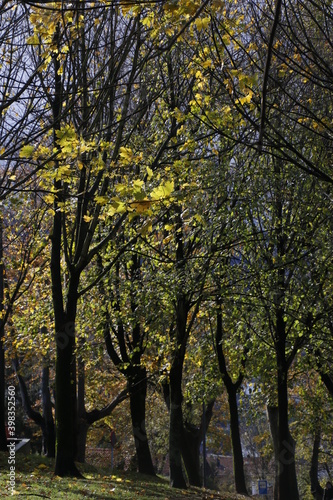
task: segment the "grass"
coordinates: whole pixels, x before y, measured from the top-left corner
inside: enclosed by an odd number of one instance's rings
[[[167,479],[159,477],[153,478],[133,473],[116,471],[112,473],[106,470],[100,470],[88,465],[79,466],[81,471],[84,475],[84,479],[62,478],[53,475],[54,461],[42,456],[17,454],[15,466],[15,496],[20,496],[28,500],[44,498],[72,500],[83,499],[105,500],[109,499],[132,500],[184,500],[214,499],[219,500],[240,500],[246,498],[239,495],[225,494],[198,488],[190,488],[186,490],[176,490],[169,487]],[[0,451],[0,497],[12,496],[12,492],[8,491],[9,479],[8,455]]]

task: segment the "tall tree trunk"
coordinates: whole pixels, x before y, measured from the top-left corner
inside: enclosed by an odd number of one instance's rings
[[[75,342],[73,336],[66,336],[67,340],[62,347],[57,341],[56,378],[56,457],[55,474],[59,476],[73,476],[80,477],[80,474],[76,467],[74,462],[76,455],[76,439],[77,431],[75,414],[76,406],[73,394],[73,385],[74,385],[72,365],[74,356]],[[63,334],[65,327],[61,333]]]
[[[43,416],[45,433],[44,436],[44,453],[50,458],[55,458],[55,429],[53,416],[52,411],[52,407],[50,391],[49,384],[49,366],[44,366],[42,373],[42,396]]]
[[[181,353],[177,350],[174,355],[170,372],[170,381],[169,385],[170,389],[170,415],[169,438],[169,451],[170,473],[170,483],[172,487],[185,489],[187,487],[182,468],[182,438],[183,424],[182,401],[183,398],[181,385],[182,381],[183,357]]]
[[[135,442],[136,453],[138,462],[138,469],[140,473],[151,475],[155,475],[155,472],[151,456],[146,430],[146,404],[147,382],[147,375],[146,370],[143,366],[134,367],[130,371],[128,379],[128,384],[130,400],[130,408],[133,434]]]
[[[0,319],[0,451],[7,451],[7,442],[5,428],[6,422],[5,399],[5,355],[3,342],[4,336],[4,324],[2,319]],[[3,253],[3,234],[2,215],[0,215],[0,313],[4,312],[3,311],[4,305],[4,276]]]
[[[201,487],[202,485],[200,465],[200,447],[209,425],[213,412],[213,408],[215,400],[211,400],[203,410],[200,428],[190,423],[185,422],[183,427],[182,444],[182,455],[189,483],[192,486],[196,486]]]
[[[239,424],[238,408],[237,397],[237,388],[233,385],[227,386],[229,408],[230,416],[230,424],[231,436],[233,455],[233,464],[235,481],[235,485],[237,493],[242,494],[246,496],[248,495],[245,478],[243,457],[240,433]]]
[[[278,500],[278,488],[279,468],[278,464],[279,460],[278,441],[278,406],[267,405],[267,410],[270,428],[273,443],[274,457],[274,468],[275,472],[274,477],[274,500]]]
[[[181,445],[182,455],[188,479],[190,485],[200,487],[202,486],[200,466],[200,445],[202,440],[200,433],[200,429],[195,426],[191,425],[183,425]]]
[[[243,371],[240,372],[237,381],[233,382],[228,372],[222,344],[223,334],[222,315],[220,307],[219,308],[217,314],[217,322],[215,340],[215,344],[221,376],[227,391],[230,417],[231,441],[232,441],[233,459],[234,474],[235,488],[237,493],[247,496],[248,494],[246,486],[243,457],[240,434],[237,398],[237,394],[243,380]],[[245,367],[245,356],[246,352],[244,352],[244,357],[242,361],[242,371]],[[220,305],[219,300],[218,302],[218,307]]]
[[[278,370],[278,421],[279,425],[278,432],[278,450],[279,454],[278,459],[279,476],[278,487],[278,500],[298,500],[299,498],[296,473],[295,460],[295,442],[291,435],[289,430],[288,411],[288,398],[287,375],[287,369],[285,369],[279,363]]]
[[[89,428],[89,425],[86,419],[79,418],[78,421],[77,441],[76,450],[77,450],[76,457],[77,462],[81,463],[85,463],[85,456],[86,448],[87,436]]]
[[[62,280],[63,272],[61,264],[62,258],[62,241],[63,219],[61,204],[64,200],[64,186],[60,179],[54,179],[54,188],[57,195],[54,201],[54,208],[53,225],[51,238],[51,260],[50,265],[51,271],[52,293],[55,327],[56,353],[55,397],[56,407],[56,451],[55,474],[59,476],[71,476],[80,477],[81,475],[75,465],[76,441],[75,415],[76,411],[76,380],[74,372],[75,352],[75,325],[77,301],[77,293],[79,281],[79,274],[73,271],[69,278],[69,282],[66,311],[64,307],[63,286]],[[60,70],[60,63],[58,58],[55,54],[53,58],[54,72],[54,98],[52,102],[53,123],[53,143],[57,145],[57,133],[60,129],[63,98],[63,91]],[[54,36],[54,44],[59,47],[60,31],[58,26]],[[55,160],[55,167],[59,167],[58,160]]]
[[[76,457],[77,447],[77,409],[76,384],[75,333],[75,324],[79,276],[73,273],[70,277],[67,301],[67,311],[63,313],[61,304],[62,298],[62,291],[55,287],[58,282],[53,283],[55,308],[54,306],[57,350],[55,386],[56,396],[56,455],[55,474],[62,477],[67,476],[82,477],[74,462]]]
[[[84,363],[79,353],[77,360],[78,364],[77,403],[77,431],[76,460],[81,463],[85,463],[85,458],[86,442],[89,425],[87,421],[87,416],[85,408],[85,376]],[[80,348],[84,346],[80,346]]]
[[[319,428],[315,433],[311,460],[310,475],[311,492],[315,500],[322,500],[324,491],[320,484],[318,480],[318,463],[321,435]]]

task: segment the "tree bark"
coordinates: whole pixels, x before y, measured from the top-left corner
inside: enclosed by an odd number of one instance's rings
[[[146,370],[143,366],[134,367],[129,372],[128,383],[130,402],[130,408],[133,434],[135,442],[136,453],[138,462],[138,469],[140,473],[156,476],[151,456],[146,430],[146,404],[147,382],[147,375]]]
[[[233,464],[235,481],[235,485],[237,493],[242,494],[248,496],[246,485],[244,469],[244,464],[241,441],[239,425],[238,407],[237,398],[237,390],[234,385],[227,386],[229,408],[230,416],[230,424],[231,436],[233,455]]]
[[[201,442],[200,429],[195,426],[184,424],[182,431],[181,450],[184,463],[188,479],[190,485],[200,487],[202,486],[200,466],[200,446]]]
[[[312,454],[311,459],[310,476],[311,492],[315,500],[322,500],[324,491],[320,484],[318,480],[318,464],[321,435],[320,430],[315,431]]]
[[[63,219],[61,204],[64,200],[64,186],[60,179],[54,179],[54,188],[57,195],[54,201],[54,208],[53,225],[51,238],[51,260],[50,265],[51,271],[52,293],[55,327],[56,353],[55,397],[56,407],[56,451],[55,474],[61,477],[66,476],[82,477],[74,462],[76,453],[76,394],[75,357],[75,324],[78,295],[79,274],[73,270],[69,277],[68,294],[66,300],[66,309],[64,309],[63,284],[62,280],[63,272],[61,264],[62,256],[62,239]],[[60,129],[60,124],[63,100],[63,94],[62,81],[60,73],[60,63],[57,56],[53,56],[54,76],[54,98],[52,102],[53,122],[53,143],[57,145],[57,133]],[[59,46],[60,34],[58,26],[54,36],[54,45]],[[57,159],[54,166],[59,166]]]
[[[280,366],[278,366],[278,420],[279,424],[278,433],[278,450],[279,454],[278,459],[278,472],[279,476],[278,485],[278,500],[298,500],[299,498],[296,473],[295,460],[295,442],[291,435],[289,430],[288,413],[288,398],[287,375],[287,370]]]
[[[185,422],[183,427],[182,444],[182,455],[189,483],[192,486],[197,486],[201,488],[202,484],[200,466],[200,447],[204,437],[204,435],[207,431],[213,412],[213,407],[216,399],[210,401],[203,411],[200,428],[190,423]]]
[[[37,424],[41,428],[43,439],[43,452],[49,457],[55,457],[55,440],[54,423],[52,413],[52,406],[49,392],[48,373],[49,367],[44,367],[42,375],[42,389],[43,411],[43,416],[37,411],[33,409],[26,384],[26,383],[19,370],[19,362],[17,358],[13,360],[13,365],[19,384],[22,400],[24,410],[27,416]]]
[[[132,332],[133,344],[129,355],[127,351],[129,347],[125,340],[126,335],[124,325],[121,320],[118,323],[117,338],[120,354],[119,356],[114,346],[110,331],[110,317],[107,309],[105,313],[104,334],[104,338],[107,351],[110,358],[119,371],[126,377],[127,383],[127,387],[130,398],[130,409],[133,435],[135,444],[136,454],[139,472],[150,475],[155,475],[155,472],[152,460],[146,430],[146,408],[147,376],[146,369],[141,365],[142,347],[142,338],[141,329],[139,324],[134,325]],[[105,291],[102,282],[99,287],[104,297],[106,297]],[[126,363],[128,367],[124,369],[122,363]],[[133,311],[137,305],[133,303]]]
[[[230,417],[230,425],[233,456],[234,479],[236,492],[243,495],[248,496],[245,477],[243,456],[240,435],[237,396],[238,390],[243,380],[243,372],[240,373],[236,382],[233,382],[228,372],[222,344],[223,333],[222,318],[221,310],[219,309],[217,313],[217,324],[216,329],[215,344],[221,376],[227,391]],[[244,357],[242,364],[245,365],[245,359]]]
[[[85,463],[85,456],[86,442],[89,425],[87,421],[87,416],[85,408],[85,375],[84,364],[82,359],[79,354],[77,358],[78,366],[78,377],[77,404],[77,435],[76,433],[77,441],[77,449],[76,460],[81,463]]]
[[[59,311],[57,307],[54,308],[55,316],[56,339],[57,347],[56,370],[55,384],[56,388],[56,455],[55,474],[61,477],[67,476],[82,477],[76,466],[75,461],[77,450],[77,412],[75,356],[75,324],[77,300],[77,290],[79,277],[73,273],[70,277],[69,289],[67,299],[67,313]],[[57,302],[61,300],[62,293],[57,289],[58,294],[55,298]]]
[[[50,391],[49,384],[49,366],[44,366],[42,373],[42,395],[43,417],[45,429],[44,440],[44,452],[48,458],[55,458],[55,428],[53,416],[52,411],[52,407]]]
[[[81,463],[85,463],[85,458],[86,446],[87,436],[89,428],[89,425],[86,419],[79,418],[78,420],[77,435],[77,441],[76,450],[77,448],[76,458],[77,462]]]
[[[185,489],[187,486],[183,473],[182,462],[182,439],[183,423],[182,400],[183,399],[181,386],[182,381],[183,356],[178,350],[174,355],[170,372],[170,413],[169,436],[169,451],[170,473],[170,483],[172,487]]]
[[[274,455],[274,467],[275,471],[274,478],[274,500],[278,500],[278,481],[279,475],[278,458],[279,454],[278,449],[278,407],[274,406],[268,405],[267,410],[269,421],[271,436],[272,436]]]

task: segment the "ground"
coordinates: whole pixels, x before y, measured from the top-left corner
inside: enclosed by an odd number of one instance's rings
[[[213,491],[196,488],[191,488],[187,490],[175,490],[169,487],[167,479],[159,477],[153,478],[137,474],[116,471],[112,472],[87,465],[80,467],[85,479],[78,480],[58,477],[53,475],[54,461],[37,455],[23,455],[17,454],[15,458],[15,491],[8,490],[10,477],[9,475],[10,467],[8,463],[8,454],[0,452],[0,490],[2,498],[14,495],[30,500],[43,498],[73,500],[83,499],[106,500],[110,499],[129,500],[137,499],[144,500],[183,500],[187,499],[196,500],[202,499],[223,500],[238,500],[245,499],[244,496],[219,493]]]

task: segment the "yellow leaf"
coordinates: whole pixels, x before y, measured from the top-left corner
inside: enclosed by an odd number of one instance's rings
[[[84,221],[88,223],[89,222],[92,220],[92,216],[84,215],[83,217]]]
[[[95,200],[97,204],[104,205],[108,202],[108,198],[105,196],[95,196]]]
[[[152,178],[153,174],[152,168],[151,170],[148,166],[146,168],[148,181],[149,180]]]
[[[119,151],[119,155],[121,159],[121,162],[125,165],[127,165],[132,162],[134,156],[132,151],[131,148],[121,147]]]
[[[206,29],[210,22],[210,18],[208,17],[204,18],[199,18],[195,20],[196,28],[197,26],[198,31],[201,31],[202,29]]]
[[[45,202],[48,204],[53,204],[55,197],[55,195],[51,194],[47,194],[44,198]]]
[[[21,150],[19,154],[20,158],[30,158],[32,155],[34,151],[34,147],[29,145],[25,145]]]
[[[47,467],[46,465],[42,463],[36,468],[41,469],[48,469],[48,465]]]
[[[35,33],[34,35],[29,37],[26,39],[26,43],[30,45],[35,45],[39,44],[39,39],[37,34]]]
[[[167,198],[171,194],[174,189],[174,182],[172,181],[166,181],[166,182],[162,184],[153,190],[150,195],[152,200],[159,200],[165,198]]]
[[[64,165],[60,167],[59,167],[56,174],[55,178],[56,180],[60,180],[64,178],[68,178],[71,172],[70,166],[68,165]]]

